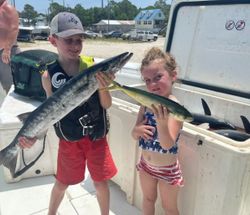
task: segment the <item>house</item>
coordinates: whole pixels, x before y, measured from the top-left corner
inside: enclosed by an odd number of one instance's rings
[[[93,30],[97,32],[102,32],[118,31],[125,32],[129,31],[134,28],[135,28],[135,21],[133,20],[102,20],[95,24],[93,24]]]
[[[151,31],[155,33],[158,33],[164,26],[165,15],[163,13],[160,9],[153,9],[151,10],[144,10],[140,11],[138,15],[136,16],[134,20],[135,22],[135,28],[139,30],[147,30]]]
[[[34,27],[33,34],[36,40],[37,39],[45,39],[45,41],[48,37],[50,33],[50,28],[48,24],[47,20],[45,16],[39,15],[35,20],[36,22]]]

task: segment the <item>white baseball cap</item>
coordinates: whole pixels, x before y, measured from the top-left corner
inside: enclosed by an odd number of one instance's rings
[[[51,20],[50,27],[51,27],[50,31],[50,35],[56,35],[60,37],[64,38],[79,34],[83,34],[84,32],[84,30],[82,24],[80,20],[75,14],[67,12],[60,12]]]

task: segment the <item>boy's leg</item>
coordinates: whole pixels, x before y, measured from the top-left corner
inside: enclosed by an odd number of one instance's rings
[[[114,163],[106,138],[105,138],[92,142],[90,141],[88,145],[89,149],[87,155],[87,161],[88,159],[87,165],[96,190],[97,199],[100,207],[101,213],[101,215],[108,215],[109,213],[110,192],[109,191],[108,180],[112,178],[117,172],[117,169]]]
[[[48,215],[56,215],[58,208],[63,199],[66,190],[68,186],[68,185],[63,184],[57,180],[56,181],[52,190],[50,200],[49,206],[49,210]]]
[[[176,185],[171,185],[164,181],[160,180],[159,181],[159,188],[162,204],[162,206],[165,212],[165,214],[172,215],[179,215],[177,204],[178,194],[178,192],[180,188]]]
[[[141,188],[142,189],[143,197],[142,207],[143,215],[154,215],[155,213],[155,204],[157,197],[157,184],[158,180],[154,178],[143,170],[140,170],[139,172]]]
[[[108,215],[109,213],[110,195],[108,183],[108,181],[104,181],[98,182],[94,181],[94,185],[96,190],[96,194],[100,209],[101,213],[101,215]]]

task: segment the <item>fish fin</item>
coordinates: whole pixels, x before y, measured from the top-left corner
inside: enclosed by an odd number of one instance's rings
[[[242,115],[240,116],[244,127],[246,133],[250,133],[250,124],[249,120],[244,116]]]
[[[105,79],[111,83],[110,86],[106,87],[108,88],[103,88],[100,90],[104,89],[107,90],[107,89],[111,91],[113,91],[120,90],[122,87],[122,85],[115,81],[108,77],[110,76],[106,75],[108,74],[102,73],[103,74]]]
[[[120,89],[118,88],[114,85],[112,83],[112,85],[108,87],[108,90],[112,91],[116,91]]]
[[[202,98],[201,97],[202,107],[203,105],[204,114],[207,115],[211,116],[211,112],[209,107],[206,101]]]
[[[18,119],[22,122],[24,123],[29,115],[30,115],[31,112],[27,112],[17,115]]]
[[[17,153],[10,157],[9,158],[8,153],[7,151],[11,149],[8,147],[6,147],[6,148],[0,151],[0,164],[4,165],[7,169],[8,168],[12,176],[13,177],[15,173],[17,161],[18,153]]]
[[[106,90],[113,91],[120,90],[113,85],[109,85],[111,86],[100,88],[98,89],[101,91],[105,91]]]
[[[98,91],[104,91],[109,90],[109,87],[103,87],[98,89],[100,90]]]

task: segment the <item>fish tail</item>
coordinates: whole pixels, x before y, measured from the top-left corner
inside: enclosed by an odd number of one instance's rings
[[[17,162],[17,159],[18,153],[14,153],[17,151],[16,147],[13,151],[13,148],[7,147],[6,148],[0,151],[0,165],[2,165],[9,169],[10,173],[11,173],[12,177],[14,176]]]
[[[122,85],[115,81],[108,77],[110,76],[106,75],[108,74],[102,73],[103,74],[105,79],[110,82],[110,86],[109,86],[105,88],[99,89],[102,90],[107,90],[107,89],[111,91],[121,90],[122,89]]]
[[[246,119],[248,118],[242,115],[240,116],[245,130],[245,132],[250,134],[250,123],[248,119]]]

